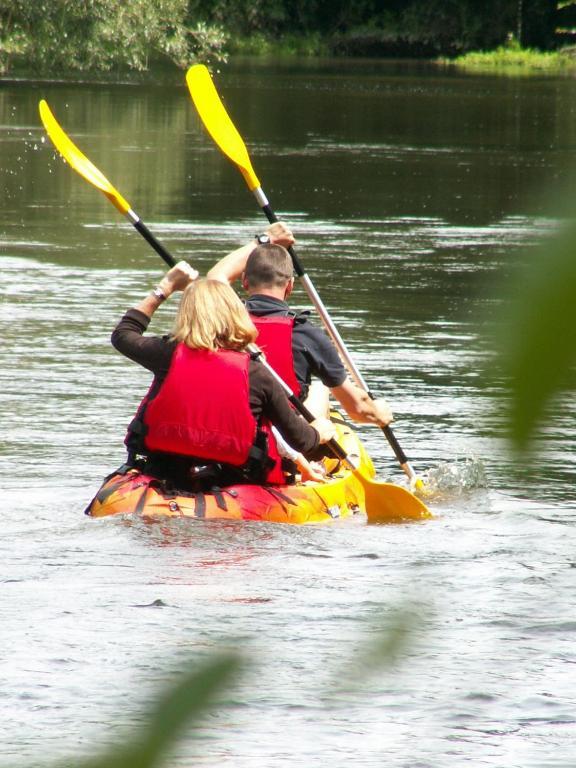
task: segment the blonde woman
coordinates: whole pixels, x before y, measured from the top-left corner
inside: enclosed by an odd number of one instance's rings
[[[257,331],[241,301],[230,286],[217,280],[197,279],[198,273],[185,262],[180,262],[167,273],[156,288],[121,319],[112,334],[112,343],[116,349],[154,374],[153,382],[128,430],[126,441],[131,461],[140,463],[146,473],[170,482],[180,490],[195,490],[199,484],[224,486],[242,482],[281,484],[285,479],[271,427],[275,426],[284,440],[298,452],[307,453],[334,436],[334,426],[324,417],[309,425],[293,411],[281,387],[261,363],[251,359],[245,347],[256,339]],[[177,291],[183,291],[172,334],[168,336],[144,336],[151,317],[163,302]]]

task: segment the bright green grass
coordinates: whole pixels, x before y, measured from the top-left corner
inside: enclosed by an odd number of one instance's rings
[[[514,75],[546,73],[551,74],[566,72],[576,70],[576,57],[572,51],[563,50],[551,52],[544,52],[528,48],[522,48],[516,43],[511,43],[491,51],[481,52],[471,52],[461,56],[449,62],[444,61],[460,68],[476,72],[497,73]]]

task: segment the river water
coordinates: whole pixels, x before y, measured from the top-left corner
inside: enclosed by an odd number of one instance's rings
[[[395,409],[397,436],[415,466],[445,490],[431,505],[437,519],[421,524],[372,527],[359,523],[315,527],[181,522],[159,525],[116,519],[90,520],[82,512],[104,476],[123,461],[123,431],[148,384],[148,375],[110,349],[109,334],[120,315],[154,285],[164,271],[161,261],[105,198],[57,158],[40,125],[36,103],[45,97],[63,126],[174,255],[188,259],[201,271],[266,225],[240,175],[203,132],[180,75],[145,84],[0,82],[0,259],[1,567],[0,766],[67,763],[121,738],[141,720],[142,707],[173,668],[223,647],[237,648],[251,660],[249,670],[191,740],[186,738],[168,763],[175,766],[388,766],[414,768],[469,765],[523,768],[573,766],[576,737],[574,399],[567,393],[551,408],[531,466],[508,450],[500,383],[490,332],[499,332],[498,307],[526,249],[557,224],[558,201],[573,187],[576,143],[576,85],[572,79],[477,78],[392,62],[242,63],[224,66],[216,81],[273,207],[296,231],[300,257],[369,384]],[[393,626],[399,609],[414,616],[411,639],[394,664],[335,691],[334,682],[372,640]],[[361,429],[380,476],[402,482],[402,475],[380,432]],[[152,330],[169,329],[174,304],[158,311]],[[307,295],[299,288],[293,305],[307,307]]]

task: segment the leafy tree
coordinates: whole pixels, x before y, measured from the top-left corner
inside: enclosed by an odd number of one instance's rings
[[[255,32],[262,32],[274,35],[285,29],[288,19],[288,10],[290,3],[286,0],[189,0],[188,23],[193,24],[196,20],[201,19],[203,23],[216,26],[227,30],[230,35],[245,35]]]
[[[195,58],[223,60],[227,45],[254,36],[266,39],[273,50],[274,42],[301,36],[319,39],[336,51],[365,53],[369,43],[374,54],[434,55],[463,53],[475,49],[491,49],[503,44],[512,33],[523,45],[546,48],[554,44],[558,0],[373,0],[130,0],[35,0],[0,0],[0,72],[10,69],[31,69],[45,72],[125,70],[144,70],[158,60],[170,61],[180,67],[188,66]]]
[[[32,3],[27,0],[0,0],[0,69],[24,67],[39,71],[79,71],[86,70],[103,71],[117,69],[146,70],[152,60],[163,59],[184,67],[198,55],[205,59],[210,55],[220,56],[225,37],[220,29],[197,23],[193,27],[187,24],[188,0],[131,0],[130,4],[122,0],[48,0]]]

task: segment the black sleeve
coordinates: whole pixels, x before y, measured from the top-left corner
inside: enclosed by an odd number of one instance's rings
[[[261,363],[251,360],[249,372],[250,382],[250,406],[255,417],[264,416],[276,427],[284,439],[296,450],[302,453],[306,453],[316,448],[319,443],[319,435],[291,406],[283,389]]]
[[[293,348],[295,372],[299,380],[309,383],[311,375],[320,379],[324,385],[330,388],[342,385],[347,378],[347,372],[332,341],[325,332],[309,322],[296,323],[293,332]]]
[[[157,375],[164,376],[168,370],[175,344],[164,337],[157,336],[143,337],[150,322],[150,318],[139,310],[129,309],[112,332],[111,341],[112,345],[122,354]]]

